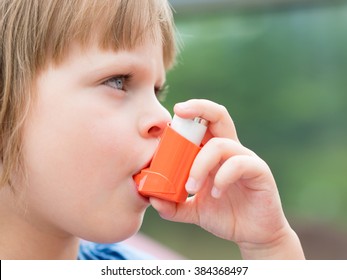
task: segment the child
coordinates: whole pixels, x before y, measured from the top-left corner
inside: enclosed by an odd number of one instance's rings
[[[148,199],[139,195],[133,178],[151,159],[165,126],[171,119],[169,113],[157,100],[165,83],[165,72],[173,65],[175,54],[174,27],[168,1],[160,0],[133,1],[100,0],[0,0],[0,15],[1,45],[0,49],[1,81],[0,121],[1,125],[0,254],[0,259],[65,259],[88,258],[138,258],[131,252],[124,253],[117,244],[107,245],[80,244],[80,239],[100,243],[116,243],[132,236],[139,230],[146,208],[151,204],[163,218],[174,221],[194,223],[215,235],[238,243],[243,258],[304,258],[300,243],[284,216],[275,182],[268,166],[255,154],[240,144],[232,120],[224,107],[207,100],[191,100],[175,105],[174,112],[184,118],[202,117],[210,122],[205,144],[192,166],[186,188],[193,196],[185,203],[177,204],[152,198]]]

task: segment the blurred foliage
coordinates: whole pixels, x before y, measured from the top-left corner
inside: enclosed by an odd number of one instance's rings
[[[164,104],[170,110],[176,102],[194,98],[206,98],[225,105],[234,119],[241,142],[262,157],[270,166],[276,179],[286,214],[290,219],[313,220],[335,222],[346,226],[347,198],[347,6],[342,4],[334,6],[285,10],[239,13],[228,11],[217,14],[184,15],[176,18],[176,23],[184,45],[176,67],[167,75],[170,92]],[[142,230],[190,258],[197,259],[206,259],[239,258],[238,248],[231,244],[220,240],[191,225],[176,224],[161,220],[152,209],[146,215]]]

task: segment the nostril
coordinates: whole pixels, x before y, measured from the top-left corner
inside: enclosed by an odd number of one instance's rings
[[[158,136],[161,134],[162,130],[160,127],[156,126],[152,126],[148,131],[148,133],[149,135],[157,137]]]

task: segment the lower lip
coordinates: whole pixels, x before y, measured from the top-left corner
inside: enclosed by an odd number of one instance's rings
[[[138,191],[138,187],[135,182],[134,180],[134,189],[136,193],[136,194],[140,199],[148,204],[150,204],[149,198],[141,195]]]

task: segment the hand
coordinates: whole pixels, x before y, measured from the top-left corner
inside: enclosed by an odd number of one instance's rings
[[[182,118],[192,118],[199,116],[211,122],[204,140],[205,144],[197,156],[192,166],[186,186],[187,191],[193,195],[184,203],[177,204],[155,198],[151,198],[152,205],[164,219],[180,222],[193,223],[201,227],[219,237],[236,242],[240,247],[242,253],[247,257],[253,257],[260,249],[277,247],[280,240],[287,241],[289,236],[293,238],[293,233],[284,215],[275,181],[268,165],[253,152],[245,147],[239,142],[234,124],[226,109],[222,106],[207,100],[190,100],[183,103],[177,104],[174,108],[175,113]]]

